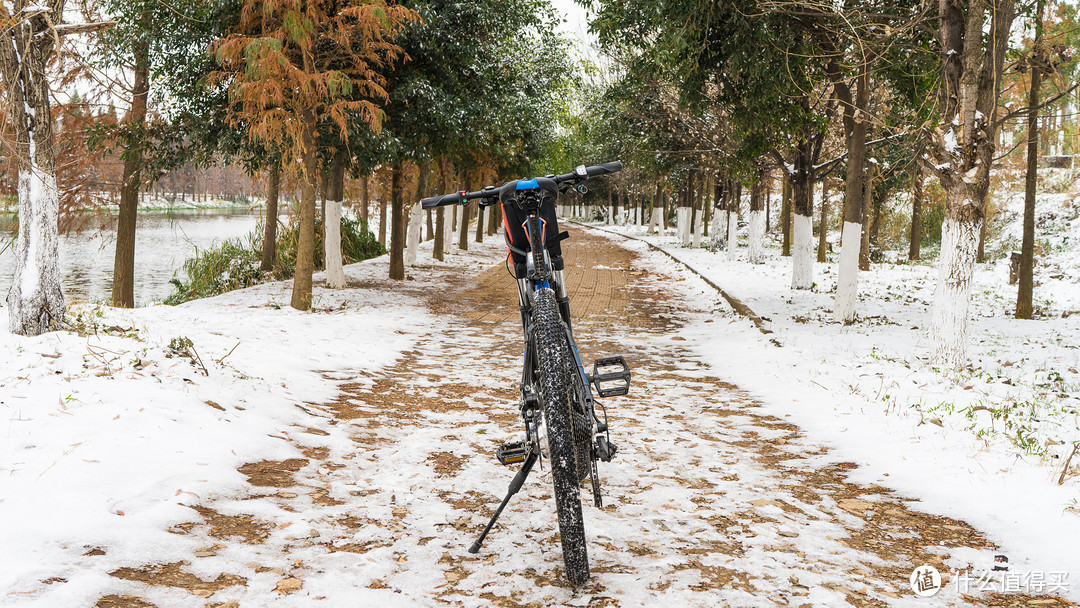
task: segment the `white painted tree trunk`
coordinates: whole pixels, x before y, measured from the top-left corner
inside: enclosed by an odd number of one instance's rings
[[[661,230],[661,221],[663,213],[663,207],[657,207],[652,209],[651,208],[649,233],[653,233],[660,234]]]
[[[862,224],[854,222],[844,222],[842,233],[842,240],[838,274],[837,289],[834,306],[834,320],[846,324],[854,321],[855,307],[857,296],[858,268],[861,243]]]
[[[931,355],[934,362],[946,367],[959,368],[966,365],[967,327],[972,278],[974,271],[982,220],[962,222],[956,219],[947,217],[943,222],[941,247],[938,263],[938,279],[932,308],[930,332]]]
[[[764,263],[765,255],[764,236],[765,238],[765,212],[752,210],[749,213],[748,236],[748,258],[751,264],[760,264]]]
[[[690,225],[691,215],[691,209],[688,207],[679,207],[677,210],[677,215],[676,219],[678,236],[683,247],[691,245]]]
[[[723,250],[725,242],[726,226],[726,213],[722,210],[714,208],[711,216],[710,227],[710,251],[719,251]]]
[[[792,254],[793,267],[792,278],[792,289],[812,289],[813,282],[814,247],[812,225],[812,217],[793,213],[793,231]]]
[[[701,239],[704,220],[704,215],[703,211],[699,210],[696,217],[694,223],[692,237],[692,247],[696,249],[701,246]]]
[[[450,251],[454,236],[453,229],[454,216],[457,206],[444,207],[443,241],[444,243],[444,255]]]
[[[0,42],[0,71],[9,118],[5,123],[5,156],[19,168],[17,188],[19,225],[14,247],[15,269],[6,299],[10,332],[31,337],[58,329],[63,325],[66,308],[60,282],[58,243],[59,194],[56,181],[53,127],[47,66],[56,49],[52,44],[58,37],[53,25],[61,23],[65,2],[60,0],[34,5],[28,2],[4,3],[4,35]],[[29,11],[43,7],[53,16],[32,16]]]
[[[419,201],[411,207],[406,240],[406,251],[404,257],[404,265],[411,266],[415,265],[417,257],[421,234],[421,228],[424,217],[424,214]]]
[[[326,280],[326,287],[333,289],[340,289],[347,286],[342,264],[341,241],[340,227],[342,210],[342,201],[325,200],[326,210],[324,221],[324,253]]]
[[[728,211],[727,216],[727,257],[730,262],[736,260],[737,244],[738,215],[737,211]]]
[[[55,177],[52,173],[41,170],[35,162],[31,161],[28,168],[19,170],[18,188],[19,227],[14,250],[15,268],[12,283],[6,298],[9,318],[9,331],[23,335],[37,335],[58,327],[66,308],[61,288],[58,260],[58,221],[59,198]],[[30,147],[30,158],[34,159],[34,141]]]

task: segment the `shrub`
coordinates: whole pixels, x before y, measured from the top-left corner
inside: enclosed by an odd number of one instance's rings
[[[250,233],[247,237],[228,239],[215,247],[196,253],[195,257],[186,259],[181,268],[187,279],[186,282],[176,277],[169,281],[177,290],[165,300],[166,304],[174,305],[200,298],[209,297],[230,291],[251,286],[268,279],[260,270],[260,255],[253,237]]]
[[[272,273],[261,272],[261,237],[263,233],[262,224],[245,237],[229,239],[186,260],[181,268],[187,280],[175,277],[169,281],[177,291],[164,300],[166,304],[175,305],[191,300],[208,297],[270,281],[290,278],[294,272],[299,231],[298,218],[292,216],[288,224],[281,227],[277,235],[276,257]],[[382,255],[385,251],[362,219],[343,215],[341,222],[342,254],[345,265]],[[314,261],[316,267],[323,267],[324,250],[322,222],[316,222]]]

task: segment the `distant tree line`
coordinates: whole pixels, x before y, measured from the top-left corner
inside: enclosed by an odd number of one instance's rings
[[[595,2],[591,28],[605,51],[607,66],[583,96],[584,115],[568,129],[563,154],[569,157],[621,157],[633,168],[614,180],[608,206],[616,212],[620,201],[640,222],[648,210],[653,227],[674,221],[689,245],[697,237],[692,225],[711,233],[712,245],[733,247],[740,204],[749,198],[749,260],[760,263],[765,227],[779,226],[784,254],[792,257],[792,289],[811,289],[814,260],[825,261],[829,226],[823,193],[842,191],[839,268],[834,315],[843,324],[855,319],[859,269],[867,270],[881,233],[887,202],[901,192],[911,201],[908,256],[917,260],[928,220],[941,243],[930,333],[934,360],[949,367],[966,362],[966,324],[974,264],[984,255],[991,178],[1010,154],[1039,156],[1038,149],[1061,155],[1078,153],[1077,108],[1076,6],[1062,2],[1003,0],[948,0],[934,4],[905,0],[856,0],[834,3],[794,0],[702,2],[691,0],[621,0]],[[1030,297],[1022,272],[1017,316],[1030,316]],[[780,191],[783,202],[779,218],[769,217],[768,193]],[[932,193],[944,203],[932,219],[923,206]],[[1033,75],[1047,83],[1042,97],[1032,97]],[[1031,256],[1025,252],[1024,265],[1030,274]]]

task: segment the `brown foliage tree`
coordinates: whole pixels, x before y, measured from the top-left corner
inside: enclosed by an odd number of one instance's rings
[[[402,55],[399,47],[392,42],[405,23],[415,19],[415,13],[399,5],[389,5],[383,0],[245,0],[239,25],[233,33],[216,43],[214,50],[222,68],[211,81],[229,87],[234,121],[245,126],[251,140],[262,145],[276,144],[283,154],[283,170],[299,166],[301,183],[300,231],[291,305],[298,310],[310,309],[315,207],[317,187],[315,134],[320,124],[333,125],[343,142],[348,143],[349,121],[359,119],[378,131],[383,117],[379,104],[387,99],[383,72]]]

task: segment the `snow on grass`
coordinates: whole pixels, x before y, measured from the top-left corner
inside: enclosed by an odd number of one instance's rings
[[[300,457],[291,438],[312,424],[312,417],[301,409],[306,403],[335,396],[339,378],[392,364],[413,342],[420,329],[435,321],[422,304],[387,280],[387,256],[346,267],[347,278],[365,287],[332,291],[315,286],[312,313],[289,308],[291,282],[271,283],[173,307],[159,305],[129,310],[76,305],[68,317],[73,329],[30,338],[0,333],[0,519],[5,522],[0,564],[0,604],[16,598],[39,599],[45,577],[63,577],[67,583],[55,587],[54,605],[77,605],[116,582],[103,574],[110,568],[190,556],[195,541],[166,532],[169,527],[191,519],[190,505],[241,492],[247,486],[237,467],[246,462]],[[86,552],[106,547],[108,554],[97,558],[106,567],[90,571],[79,564]],[[411,271],[413,286],[437,286],[420,272]],[[452,263],[469,268],[473,262],[468,255],[454,255]],[[7,309],[0,309],[0,325],[6,326]]]
[[[860,273],[856,324],[845,326],[832,321],[837,267],[832,263],[816,263],[814,290],[790,290],[792,262],[770,247],[764,265],[749,264],[744,248],[733,263],[723,253],[681,247],[674,236],[645,235],[642,226],[620,226],[614,230],[652,242],[694,268],[770,322],[771,335],[762,335],[748,322],[738,324],[739,331],[698,323],[681,334],[719,371],[741,387],[761,396],[775,414],[788,414],[813,440],[828,443],[843,457],[866,465],[853,474],[853,480],[884,485],[923,501],[920,508],[966,520],[990,535],[991,539],[1046,571],[1067,571],[1080,578],[1080,555],[1066,538],[1080,537],[1080,480],[1076,458],[1063,486],[1056,484],[1065,461],[1080,437],[1080,317],[1062,314],[1080,307],[1076,280],[1065,268],[1074,252],[1065,250],[1035,271],[1039,281],[1062,272],[1070,288],[1058,290],[1056,283],[1035,289],[1046,315],[1041,321],[1013,320],[1016,287],[1007,285],[1008,265],[1002,262],[979,265],[974,279],[969,342],[970,367],[962,371],[941,370],[930,365],[927,332],[936,271],[932,262],[874,265],[871,271]],[[1080,583],[1073,582],[1071,594],[1080,598]],[[1070,219],[1069,231],[1080,223]],[[643,251],[644,243],[629,244]]]

